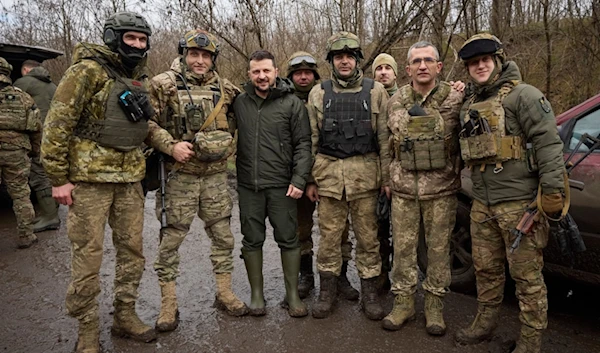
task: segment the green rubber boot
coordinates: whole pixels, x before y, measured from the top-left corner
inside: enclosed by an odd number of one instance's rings
[[[52,194],[51,189],[47,189],[40,191],[36,192],[36,195],[38,202],[40,212],[33,225],[33,229],[34,233],[41,232],[47,230],[57,230],[60,226],[60,219],[58,213],[58,203],[52,198]]]
[[[242,248],[242,254],[245,264],[251,289],[251,301],[248,307],[250,316],[262,316],[266,314],[266,310],[265,305],[263,289],[263,276],[262,272],[263,260],[263,254],[262,250],[252,251],[246,251]]]
[[[292,317],[305,317],[308,313],[306,306],[300,299],[298,291],[298,277],[300,266],[300,249],[298,248],[293,250],[281,251],[281,258],[285,284],[286,294],[283,304],[284,307],[288,309],[288,314]]]

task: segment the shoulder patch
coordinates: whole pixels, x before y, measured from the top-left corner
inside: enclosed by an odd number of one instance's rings
[[[544,112],[549,113],[552,111],[549,101],[544,97],[546,96],[543,96],[538,100],[541,107]]]

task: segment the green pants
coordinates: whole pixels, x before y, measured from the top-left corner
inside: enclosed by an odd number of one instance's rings
[[[52,185],[43,168],[38,158],[31,158],[31,168],[29,176],[29,185],[32,191],[36,192],[44,190],[51,189]]]
[[[297,225],[297,200],[286,196],[288,187],[280,188],[269,188],[256,192],[238,185],[241,229],[243,236],[242,244],[245,251],[254,251],[262,249],[266,234],[266,226],[265,221],[267,217],[274,230],[274,238],[281,250],[290,250],[299,248],[298,237],[296,233]]]

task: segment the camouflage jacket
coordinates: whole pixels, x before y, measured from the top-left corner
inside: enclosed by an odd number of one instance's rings
[[[0,73],[0,85],[8,85],[0,91],[10,89],[15,94],[20,95],[24,106],[24,110],[27,115],[28,124],[32,125],[31,131],[4,130],[0,129],[0,150],[13,150],[24,149],[30,152],[31,156],[38,156],[40,151],[41,135],[42,126],[41,125],[40,114],[31,96],[24,92],[20,89],[12,86],[12,82],[10,78]]]
[[[555,117],[549,102],[538,89],[528,84],[520,83],[514,87],[502,102],[505,114],[505,132],[507,136],[521,136],[523,143],[531,143],[537,165],[537,170],[529,172],[526,160],[510,160],[502,163],[503,170],[495,174],[493,165],[489,165],[482,171],[479,166],[474,165],[471,174],[471,179],[473,183],[472,194],[474,198],[486,205],[494,205],[506,201],[527,200],[532,198],[535,190],[541,185],[543,194],[556,193],[564,189],[563,174],[564,170],[563,153],[563,144],[557,132]],[[471,96],[467,97],[460,114],[463,121],[470,104],[495,99],[501,87],[510,81],[521,81],[521,75],[517,64],[509,60],[503,67],[499,79],[490,85],[475,87]]]
[[[26,75],[16,80],[14,85],[31,95],[40,111],[42,122],[44,121],[50,106],[50,103],[56,90],[56,85],[51,81],[49,72],[43,66],[39,66],[34,68]]]
[[[391,131],[390,142],[391,146],[394,140],[402,140],[400,130],[405,127],[410,117],[408,111],[415,103],[420,104],[426,112],[434,109],[439,112],[444,122],[444,137],[446,152],[446,167],[441,169],[424,171],[407,170],[403,168],[397,155],[390,162],[390,185],[393,192],[399,196],[404,198],[425,200],[455,194],[461,188],[460,177],[461,166],[458,133],[460,129],[459,116],[464,94],[451,88],[447,82],[440,82],[437,87],[424,96],[414,90],[411,84],[401,87],[388,102],[388,126]],[[449,93],[444,97],[438,98],[436,94],[440,93],[444,89]],[[443,100],[440,105],[435,99]]]
[[[354,156],[343,159],[317,153],[323,117],[324,97],[325,92],[321,85],[315,86],[310,92],[307,106],[311,128],[312,152],[314,159],[312,171],[312,178],[318,187],[319,195],[330,197],[341,200],[344,194],[348,201],[359,199],[377,194],[380,187],[389,183],[389,164],[390,160],[388,146],[389,131],[386,124],[387,120],[387,109],[388,93],[380,82],[374,82],[374,86],[371,92],[371,121],[373,130],[376,134],[380,150],[379,155],[372,153]],[[360,92],[362,85],[362,79],[358,80],[356,84],[351,87],[342,88],[332,76],[334,92]]]
[[[115,80],[110,78],[106,71],[95,59],[99,58],[107,62],[110,67],[123,76],[141,80],[146,78],[145,60],[138,65],[131,76],[126,74],[118,55],[110,51],[108,47],[89,43],[84,45],[80,43],[75,46],[72,65],[66,72],[57,89],[44,125],[44,135],[42,141],[42,162],[53,186],[61,186],[69,182],[112,183],[127,183],[140,181],[145,175],[145,159],[139,147],[126,153],[108,147],[104,147],[91,140],[74,136],[74,130],[83,114],[92,118],[96,116],[103,117],[106,109],[106,100]]]
[[[174,143],[181,142],[169,133],[167,126],[176,129],[180,129],[181,122],[174,121],[173,114],[184,114],[184,107],[179,98],[178,91],[177,75],[182,73],[181,64],[181,58],[176,58],[173,62],[169,71],[160,74],[150,79],[150,99],[156,114],[149,123],[149,135],[146,143],[172,157]],[[240,93],[239,89],[228,80],[220,78],[217,72],[212,71],[201,77],[186,70],[185,76],[188,87],[192,90],[199,87],[203,90],[208,91],[218,92],[222,84],[224,95],[224,103],[214,122],[203,131],[210,131],[219,130],[228,131],[233,134],[235,130],[231,105],[235,97]],[[227,170],[227,161],[203,162],[193,157],[189,162],[183,164],[179,170],[186,173],[201,175],[206,175]],[[204,102],[195,102],[203,107],[203,121],[211,114],[216,104],[210,96],[210,99],[200,99]],[[172,169],[175,163],[174,158],[168,158],[167,163],[167,169]],[[188,94],[181,86],[179,94]]]

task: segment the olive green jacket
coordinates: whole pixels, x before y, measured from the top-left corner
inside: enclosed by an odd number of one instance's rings
[[[50,106],[50,104],[57,87],[51,80],[49,72],[43,67],[39,66],[34,68],[26,75],[16,80],[14,85],[30,95],[34,100],[36,105],[40,111],[42,122],[44,121]]]
[[[565,188],[563,178],[564,166],[562,150],[563,144],[558,134],[554,114],[548,102],[542,93],[536,88],[527,84],[521,83],[514,87],[502,102],[505,113],[506,135],[521,136],[524,141],[532,144],[539,170],[532,172],[528,171],[526,160],[510,160],[503,163],[503,170],[496,174],[493,165],[488,165],[482,173],[478,165],[473,166],[471,176],[473,184],[472,194],[475,199],[486,205],[495,205],[502,202],[508,201],[532,199],[540,183],[543,194],[556,193]],[[467,97],[460,114],[462,123],[469,104],[493,99],[504,84],[508,82],[521,79],[521,75],[516,63],[511,61],[504,65],[498,80],[489,86],[475,87],[471,96]]]
[[[286,187],[291,184],[304,191],[312,163],[310,151],[310,128],[305,106],[301,100],[293,94],[291,82],[286,79],[277,78],[275,87],[271,88],[266,100],[257,96],[252,83],[248,82],[243,87],[244,92],[235,99],[233,108],[238,131],[238,140],[236,164],[238,185],[257,191],[275,187]]]
[[[41,148],[42,152],[42,163],[53,186],[61,186],[69,182],[110,183],[128,183],[141,181],[145,173],[145,160],[140,147],[126,152],[98,145],[95,141],[74,136],[74,130],[81,117],[86,114],[92,119],[103,118],[106,107],[106,100],[115,81],[109,77],[106,71],[97,61],[93,60],[96,56],[106,60],[111,67],[122,75],[127,77],[118,55],[110,51],[108,47],[89,43],[84,45],[80,43],[75,46],[72,66],[67,70],[57,89],[45,122]],[[145,59],[135,69],[131,78],[145,81]]]

